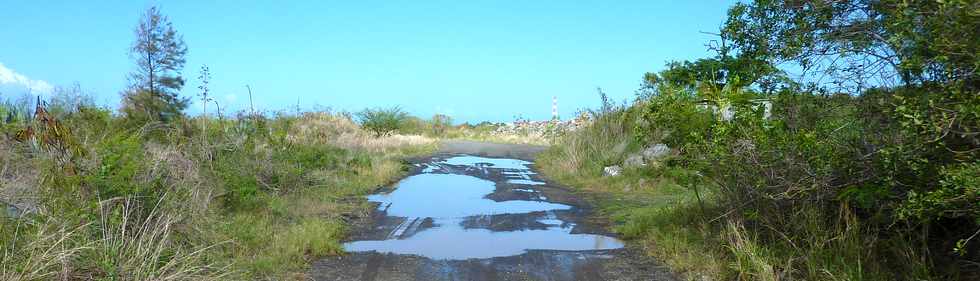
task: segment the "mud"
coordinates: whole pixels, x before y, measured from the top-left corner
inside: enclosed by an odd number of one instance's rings
[[[444,144],[440,152],[428,157],[411,160],[412,170],[409,177],[369,198],[377,207],[372,214],[351,219],[356,229],[345,246],[350,253],[344,256],[325,258],[313,263],[309,275],[315,280],[675,280],[665,267],[634,248],[626,247],[603,226],[588,219],[591,211],[586,203],[564,188],[551,184],[535,172],[531,161],[544,147],[491,144],[471,142],[450,142]]]

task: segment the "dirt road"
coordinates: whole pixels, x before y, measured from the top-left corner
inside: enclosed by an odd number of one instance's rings
[[[378,208],[372,213],[355,220],[355,231],[345,246],[350,253],[344,256],[321,259],[313,263],[310,274],[315,280],[570,280],[675,280],[666,268],[637,249],[623,243],[601,225],[590,222],[590,211],[587,204],[566,189],[550,183],[535,172],[531,160],[545,147],[524,145],[494,144],[466,141],[446,141],[435,155],[411,160],[413,167],[409,177],[369,198]]]

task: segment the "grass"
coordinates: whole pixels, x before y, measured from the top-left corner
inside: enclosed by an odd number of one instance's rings
[[[692,171],[679,168],[671,157],[639,168],[626,169],[619,177],[602,177],[602,168],[620,163],[626,155],[641,148],[631,133],[632,111],[620,109],[602,117],[590,126],[565,136],[538,158],[536,163],[544,175],[564,185],[573,187],[597,208],[599,217],[613,225],[612,229],[626,239],[630,245],[641,247],[649,254],[664,262],[683,280],[894,280],[899,277],[914,280],[934,280],[927,267],[916,253],[915,246],[902,237],[869,233],[847,206],[841,206],[840,217],[826,217],[820,206],[808,207],[804,205],[786,216],[797,220],[789,224],[794,229],[774,229],[766,226],[765,218],[753,218],[751,209],[732,214],[713,192],[716,188]]]
[[[444,138],[449,139],[467,140],[492,143],[515,144],[523,144],[547,146],[552,144],[554,138],[541,134],[531,132],[525,133],[499,133],[479,128],[456,127],[447,132]]]
[[[619,177],[602,177],[596,164],[588,171],[581,168],[569,169],[569,161],[564,154],[568,152],[567,147],[553,147],[538,158],[537,163],[544,175],[566,186],[574,187],[595,205],[598,211],[597,215],[613,224],[613,230],[633,245],[642,247],[647,253],[664,261],[674,272],[684,276],[686,280],[719,280],[725,270],[721,257],[726,253],[718,251],[719,239],[710,233],[706,225],[697,223],[702,217],[695,194],[692,190],[680,185],[672,179],[668,173],[655,174],[640,170],[627,170]]]
[[[611,222],[615,231],[632,244],[641,246],[651,255],[659,257],[675,271],[690,280],[711,280],[719,277],[724,267],[718,262],[720,254],[717,250],[717,238],[706,232],[705,226],[697,223],[703,215],[695,192],[677,180],[690,173],[685,170],[666,167],[656,168],[627,169],[618,177],[604,177],[602,173],[603,167],[620,164],[629,152],[639,150],[639,145],[629,124],[638,112],[627,110],[617,109],[599,117],[591,124],[564,136],[555,145],[538,157],[536,162],[544,175],[565,185],[574,187],[597,207],[599,216]]]
[[[331,113],[315,112],[269,118],[247,115],[232,119],[199,117],[170,124],[145,124],[132,128],[126,119],[96,108],[85,108],[55,116],[55,124],[18,120],[2,125],[0,148],[0,200],[34,212],[12,218],[0,213],[1,280],[306,280],[305,269],[314,258],[344,253],[340,242],[347,234],[349,217],[366,215],[371,209],[363,196],[402,176],[406,170],[401,159],[434,151],[437,140],[421,136],[403,135],[376,137],[345,117]],[[17,142],[11,136],[29,125],[45,143]],[[50,142],[72,144],[72,153],[50,146]]]
[[[225,214],[226,221],[221,232],[230,240],[237,242],[225,248],[223,254],[231,257],[245,272],[245,279],[262,279],[271,277],[291,279],[302,279],[304,270],[312,258],[342,254],[343,250],[339,242],[346,236],[348,226],[343,217],[347,215],[365,215],[369,210],[369,204],[358,198],[403,175],[404,169],[396,157],[390,158],[373,153],[368,156],[372,164],[360,167],[352,172],[340,172],[330,169],[313,170],[307,174],[314,184],[300,190],[279,196],[264,196],[256,201],[267,203],[261,207]]]
[[[64,265],[66,261],[88,247],[84,245],[71,245],[71,242],[85,226],[81,226],[69,229],[60,226],[59,222],[45,221],[35,226],[29,226],[0,217],[5,226],[13,224],[13,228],[4,228],[2,232],[4,241],[23,241],[23,245],[5,245],[0,261],[0,280],[47,280],[66,275],[64,271]]]

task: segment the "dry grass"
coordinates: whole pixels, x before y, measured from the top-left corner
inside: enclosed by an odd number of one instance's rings
[[[471,132],[464,132],[454,138],[469,140],[473,140],[486,142],[499,143],[524,144],[539,145],[548,146],[554,144],[554,138],[545,134],[541,133],[518,134],[516,133],[509,134],[497,133],[491,133],[487,134]]]
[[[14,237],[0,245],[6,244],[0,257],[0,280],[18,281],[39,280],[64,280],[69,278],[71,269],[69,260],[88,247],[72,245],[72,241],[86,226],[82,226],[69,229],[54,221],[45,221],[38,224],[35,230],[21,233],[20,229],[30,227],[23,224],[16,224],[14,232]],[[18,243],[26,243],[19,246]]]
[[[771,255],[765,253],[765,249],[761,247],[749,237],[743,225],[739,222],[729,221],[725,233],[728,239],[727,247],[734,257],[734,264],[732,265],[736,270],[738,280],[751,280],[774,281],[781,280],[776,268],[773,264]]]
[[[122,129],[79,126],[77,132],[86,153],[77,158],[78,174],[49,168],[46,152],[20,148],[0,133],[0,201],[17,203],[23,200],[40,209],[35,215],[19,218],[0,217],[0,247],[5,253],[0,259],[0,280],[189,280],[304,279],[302,272],[310,260],[321,256],[341,254],[340,241],[346,233],[345,215],[371,209],[363,200],[353,200],[405,173],[399,158],[433,150],[438,140],[416,135],[399,135],[377,138],[344,116],[325,113],[307,113],[297,117],[283,116],[260,123],[253,120],[215,120],[208,142],[179,125],[154,131],[140,129],[136,134]],[[229,206],[228,196],[241,196],[230,189],[248,184],[253,176],[260,193],[247,199],[241,210]],[[246,179],[238,183],[225,180],[229,176]],[[70,222],[63,226],[55,220]]]
[[[215,245],[189,249],[185,246],[176,244],[173,240],[174,227],[182,217],[178,213],[166,209],[161,204],[165,199],[165,195],[149,210],[144,209],[145,204],[134,198],[123,198],[107,200],[100,203],[100,215],[99,228],[101,232],[101,239],[96,242],[93,248],[97,256],[95,263],[98,267],[91,274],[112,279],[135,280],[220,280],[228,274],[227,268],[205,261],[204,254]]]
[[[635,113],[624,110],[617,110],[599,117],[593,122],[563,136],[556,141],[556,145],[559,149],[552,150],[549,156],[562,161],[550,161],[565,171],[585,171],[589,177],[596,177],[600,175],[603,167],[621,163],[626,154],[633,146],[637,146],[635,137],[632,131],[633,124],[630,115]]]
[[[181,196],[180,211],[190,217],[195,217],[204,214],[210,210],[215,196],[220,192],[211,180],[202,175],[198,168],[204,165],[195,161],[184,148],[173,145],[162,145],[148,142],[145,149],[145,156],[148,163],[152,163],[143,173],[139,179],[145,183],[160,180],[167,190]]]
[[[366,151],[376,153],[390,153],[400,151],[412,147],[422,147],[433,146],[438,142],[434,139],[419,135],[394,135],[382,137],[375,137],[373,133],[364,130],[348,117],[327,113],[317,112],[303,114],[289,132],[288,139],[296,143],[306,143],[331,144],[344,149]]]
[[[143,280],[221,280],[229,274],[227,266],[219,266],[204,260],[204,254],[214,246],[192,248],[174,241],[175,226],[181,217],[174,212],[165,210],[159,203],[151,210],[144,210],[140,202],[133,198],[121,198],[101,202],[100,220],[96,223],[69,227],[55,218],[46,216],[31,220],[25,219],[6,225],[14,227],[3,232],[14,232],[8,241],[3,241],[3,253],[0,257],[0,280]],[[90,230],[96,230],[101,234],[94,239],[85,233]]]
[[[38,207],[38,190],[39,174],[38,169],[33,161],[25,157],[26,153],[17,153],[20,149],[10,140],[6,139],[6,136],[0,134],[0,203],[4,203],[15,207],[20,212],[36,212]],[[7,207],[0,204],[0,207]]]

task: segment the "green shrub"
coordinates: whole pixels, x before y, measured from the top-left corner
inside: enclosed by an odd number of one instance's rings
[[[137,178],[144,169],[144,153],[141,141],[137,135],[124,133],[117,133],[106,138],[95,146],[94,153],[98,158],[98,166],[88,174],[84,175],[83,182],[96,193],[98,198],[106,199],[118,197],[137,196],[137,197],[150,196],[159,191],[155,186],[143,184],[143,180]]]
[[[431,134],[435,136],[443,136],[446,132],[452,128],[452,119],[450,116],[441,114],[435,114],[429,121],[431,124]]]
[[[403,127],[409,115],[399,107],[395,107],[366,109],[356,114],[359,121],[362,127],[374,133],[376,137],[388,136]]]
[[[716,113],[697,107],[707,99],[700,97],[711,89],[702,89],[694,95],[664,87],[641,105],[646,109],[636,134],[650,141],[661,135],[666,143],[682,149],[682,158],[674,164],[701,172],[708,178],[728,221],[744,224],[745,231],[762,234],[757,237],[739,236],[753,241],[751,245],[776,256],[794,256],[779,249],[795,248],[803,258],[800,264],[775,265],[776,270],[807,269],[806,278],[813,278],[823,271],[832,270],[853,278],[883,279],[930,275],[931,270],[956,275],[958,270],[947,265],[933,266],[933,261],[922,262],[924,256],[937,261],[954,259],[942,254],[930,254],[954,249],[967,260],[977,258],[977,249],[969,239],[979,224],[975,157],[976,145],[944,129],[947,124],[973,124],[967,119],[944,118],[930,113],[931,95],[927,89],[913,87],[893,89],[873,89],[860,96],[818,94],[792,89],[783,90],[770,98],[773,105],[772,118],[762,118],[758,109],[733,103],[745,95],[744,91],[729,88],[706,95],[719,104],[734,104],[734,119],[720,121]],[[913,243],[927,243],[934,249],[929,251],[911,248]],[[643,233],[642,225],[628,224],[628,233]],[[840,263],[840,259],[863,264],[862,270]],[[905,264],[907,270],[887,271],[892,264]],[[940,230],[926,231],[931,225],[946,225]],[[910,250],[890,253],[896,247]],[[955,238],[941,242],[936,237]]]
[[[256,166],[254,157],[241,150],[231,150],[227,151],[222,151],[215,156],[214,167],[215,176],[225,192],[222,196],[222,200],[225,206],[231,210],[255,208],[262,204],[258,200],[261,188],[257,179],[256,172],[260,167]]]

